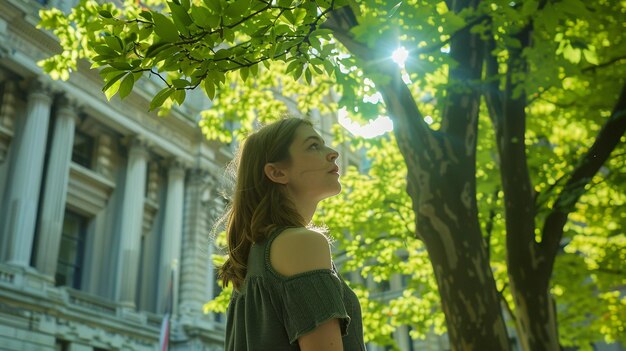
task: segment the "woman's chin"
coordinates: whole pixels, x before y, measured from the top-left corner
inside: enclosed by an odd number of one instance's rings
[[[336,188],[328,194],[325,198],[332,197],[340,194],[342,190],[342,187],[340,183],[338,183]]]

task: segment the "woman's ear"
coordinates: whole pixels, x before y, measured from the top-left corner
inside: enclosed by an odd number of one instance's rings
[[[272,182],[284,185],[288,183],[289,179],[287,172],[279,167],[273,163],[267,163],[264,167],[264,171],[266,175]]]

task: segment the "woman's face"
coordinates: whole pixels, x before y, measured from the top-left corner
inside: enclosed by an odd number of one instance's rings
[[[327,146],[322,138],[311,126],[305,125],[301,125],[296,129],[294,140],[288,149],[291,157],[291,163],[284,170],[288,176],[287,187],[292,195],[298,200],[313,201],[320,201],[328,197],[336,195],[341,192],[341,185],[339,181],[339,170],[335,162],[339,155],[337,151]]]

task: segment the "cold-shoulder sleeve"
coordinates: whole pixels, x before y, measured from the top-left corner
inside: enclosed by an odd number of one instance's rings
[[[342,336],[346,336],[350,319],[343,301],[343,288],[340,280],[336,273],[331,270],[324,269],[301,273],[288,278],[282,282],[282,296],[283,322],[289,338],[289,343],[295,343],[300,336],[312,331],[318,326],[325,322],[335,318],[339,319]]]

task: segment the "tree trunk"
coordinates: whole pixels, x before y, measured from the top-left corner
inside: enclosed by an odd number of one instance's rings
[[[501,312],[501,306],[479,225],[474,208],[467,207],[468,202],[464,202],[463,189],[465,185],[458,180],[470,175],[460,169],[450,168],[448,172],[442,173],[437,171],[435,166],[417,176],[410,177],[409,182],[420,184],[419,190],[409,193],[413,199],[418,234],[425,242],[437,281],[443,310],[446,318],[451,350],[510,350],[507,332]]]
[[[511,279],[511,290],[515,302],[516,310],[516,329],[521,349],[527,351],[555,351],[560,350],[558,335],[556,315],[554,306],[554,302],[549,292],[548,287],[533,281],[534,272],[530,271],[526,271],[520,268],[517,273],[523,273],[527,279],[520,278]],[[522,263],[519,267],[524,267]]]

